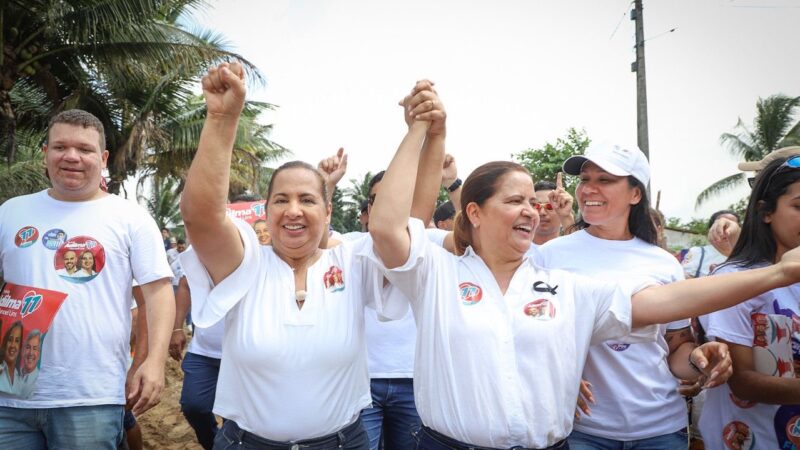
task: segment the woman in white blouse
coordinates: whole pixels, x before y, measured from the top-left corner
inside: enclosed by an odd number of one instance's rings
[[[418,329],[415,368],[415,400],[424,425],[418,436],[418,448],[428,450],[453,449],[568,448],[565,439],[572,429],[573,412],[584,362],[590,344],[613,338],[653,339],[654,326],[642,333],[629,335],[631,327],[668,322],[730,305],[767,290],[794,282],[800,277],[800,254],[788,252],[782,262],[755,275],[752,270],[732,277],[707,278],[638,290],[652,281],[637,278],[626,284],[610,284],[557,271],[540,270],[525,256],[538,221],[533,184],[529,173],[522,166],[506,162],[487,163],[474,171],[462,186],[462,208],[456,222],[455,242],[459,257],[427,242],[420,222],[408,218],[420,155],[420,144],[432,112],[440,111],[439,99],[431,89],[419,85],[405,103],[415,121],[385,174],[380,195],[370,214],[370,229],[377,258],[386,266],[385,276],[410,299]],[[731,368],[697,352],[692,361],[713,378],[727,374]]]
[[[208,111],[197,152],[189,173],[181,204],[184,223],[194,246],[182,255],[182,264],[192,291],[192,317],[197,326],[208,327],[221,320],[225,321],[222,356],[213,412],[227,419],[215,439],[213,448],[322,449],[368,449],[368,442],[358,414],[371,403],[364,336],[364,308],[385,292],[380,268],[365,255],[371,253],[371,238],[344,243],[332,249],[318,248],[327,233],[331,210],[326,183],[342,176],[345,165],[341,160],[322,172],[305,163],[297,161],[284,164],[273,173],[266,197],[268,230],[272,240],[271,246],[261,246],[252,226],[226,216],[231,155],[245,94],[242,66],[224,63],[203,78],[203,89]],[[391,310],[392,297],[374,306],[383,317],[400,318],[407,312],[407,301],[399,301],[400,309]]]

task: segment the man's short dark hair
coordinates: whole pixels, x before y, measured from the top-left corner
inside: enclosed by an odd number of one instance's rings
[[[252,202],[264,200],[260,195],[245,193],[243,194],[239,194],[232,198],[231,203],[248,202]]]
[[[361,214],[368,212],[369,200],[363,200],[360,205],[360,213],[363,213]]]
[[[739,216],[735,211],[729,210],[721,210],[712,214],[709,220],[708,225],[709,229],[719,217],[723,215],[733,215],[736,219],[737,223],[741,223],[741,220]]]
[[[186,242],[184,239],[178,239],[177,242],[177,244],[184,244],[185,246]]]
[[[451,201],[448,201],[443,203],[438,207],[436,209],[433,216],[435,225],[442,221],[446,221],[446,220],[454,218],[455,214],[455,210],[454,206]]]
[[[536,191],[545,190],[547,191],[556,189],[556,184],[550,181],[543,180],[534,184],[534,190]]]
[[[370,194],[374,186],[381,181],[385,173],[385,171],[380,171],[371,178],[368,185],[368,194]]]
[[[91,128],[97,131],[99,135],[99,147],[101,151],[106,150],[106,142],[103,123],[95,116],[87,111],[77,109],[71,109],[60,112],[51,118],[48,125],[48,130],[56,124],[60,123],[69,125],[80,126],[84,128]],[[49,139],[49,132],[48,134],[48,141]]]

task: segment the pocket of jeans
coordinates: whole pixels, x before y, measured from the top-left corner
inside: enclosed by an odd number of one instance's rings
[[[213,450],[226,450],[235,448],[236,444],[238,444],[238,439],[236,439],[234,435],[233,439],[229,434],[235,434],[231,429],[231,427],[223,425],[222,429],[216,433],[213,444]]]

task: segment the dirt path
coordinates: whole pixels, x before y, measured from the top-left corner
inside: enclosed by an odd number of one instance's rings
[[[144,448],[152,450],[177,450],[182,449],[203,450],[197,442],[194,432],[181,414],[179,402],[183,379],[183,374],[179,363],[168,357],[167,359],[165,391],[161,401],[158,405],[137,419],[142,428]]]

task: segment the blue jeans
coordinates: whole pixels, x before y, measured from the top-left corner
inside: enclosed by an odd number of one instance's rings
[[[412,449],[419,450],[500,450],[490,448],[477,446],[459,441],[437,432],[423,425],[418,432],[415,432],[415,445]],[[570,445],[565,439],[549,447],[543,450],[570,450]],[[529,450],[523,447],[516,446],[509,450]]]
[[[123,436],[123,425],[124,405],[98,405],[57,408],[26,409],[22,408],[0,407],[0,446],[5,450],[30,450],[49,449],[53,450],[92,449],[101,449],[116,450]]]
[[[218,376],[221,360],[187,352],[182,363],[182,368],[184,372],[184,378],[180,401],[182,413],[195,432],[199,443],[204,449],[209,450],[213,447],[214,439],[218,431],[218,427],[216,418],[212,411],[214,403]]]
[[[370,450],[377,450],[382,447],[388,450],[404,450],[413,448],[412,432],[420,428],[421,422],[415,406],[413,386],[413,378],[397,378],[395,379],[371,379],[372,406],[363,410],[361,416],[367,434],[369,438]]]
[[[681,430],[676,432],[664,435],[643,439],[631,441],[618,441],[590,435],[573,430],[568,439],[571,450],[686,450],[688,447],[688,437],[685,430]]]
[[[215,439],[213,449],[218,450],[354,450],[369,450],[368,443],[361,420],[357,420],[352,424],[334,433],[317,438],[290,442],[279,442],[266,439],[243,430],[233,420],[226,420]]]

